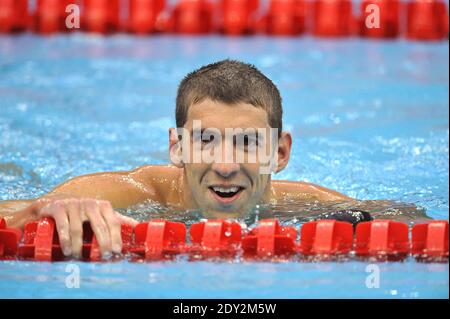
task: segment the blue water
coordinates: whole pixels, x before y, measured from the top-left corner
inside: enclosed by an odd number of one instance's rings
[[[143,38],[121,35],[103,38],[78,34],[70,36],[41,37],[29,35],[0,37],[0,199],[25,199],[42,195],[70,177],[92,172],[130,169],[141,165],[167,163],[167,128],[174,125],[174,108],[177,85],[185,74],[204,64],[225,58],[234,58],[253,63],[277,84],[283,97],[284,127],[292,132],[294,139],[292,159],[287,169],[274,178],[309,181],[332,188],[359,199],[388,199],[416,204],[436,219],[448,219],[449,213],[449,61],[449,42],[425,43],[403,41],[325,40],[310,38],[266,38],[178,37],[164,36]],[[81,279],[80,288],[68,289],[65,284],[67,263],[0,262],[0,297],[51,298],[117,297],[174,298],[260,298],[414,298],[449,298],[449,264],[425,264],[409,259],[398,263],[380,263],[380,287],[368,289],[366,283],[368,262],[268,263],[179,262],[135,264],[126,261],[100,264],[78,263]]]

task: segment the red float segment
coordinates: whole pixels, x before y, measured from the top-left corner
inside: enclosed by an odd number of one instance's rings
[[[444,38],[449,36],[449,9],[447,8],[447,4],[443,1],[439,1],[438,4],[439,10],[441,13],[441,25],[443,30],[444,36]]]
[[[412,229],[412,245],[411,250],[412,254],[421,257],[449,257],[449,230],[448,221],[433,221],[428,223],[415,225]]]
[[[406,4],[407,12],[407,30],[406,35],[408,39],[425,40],[439,40],[448,36],[448,11],[445,3],[441,0],[414,0]]]
[[[20,240],[22,235],[22,231],[18,229],[7,228],[6,222],[4,219],[0,219],[0,260],[11,259],[16,257],[18,248],[18,244]]]
[[[291,36],[298,35],[304,32],[305,28],[306,4],[304,0],[271,0],[268,13],[264,20],[264,31],[270,35]]]
[[[141,256],[148,260],[170,259],[174,255],[184,252],[186,239],[186,226],[182,223],[165,221],[163,220],[155,220],[138,224],[135,228],[135,245],[128,250],[131,252]]]
[[[83,29],[89,32],[106,34],[118,31],[120,26],[119,4],[119,0],[84,0],[84,7],[82,23]]]
[[[220,257],[233,255],[237,253],[242,237],[242,230],[240,224],[236,222],[221,220],[210,220],[206,222],[202,222],[191,225],[190,230],[190,239],[194,246],[190,249],[192,253],[200,254],[205,257]]]
[[[256,22],[252,16],[258,8],[259,4],[259,0],[222,0],[220,10],[222,14],[222,29],[225,34],[232,35],[236,35],[252,33]]]
[[[409,230],[407,224],[390,220],[375,220],[375,221],[359,223],[356,228],[355,249],[356,254],[362,256],[366,256],[370,255],[374,256],[383,255],[406,255],[409,251]]]
[[[242,247],[245,257],[259,257],[261,258],[277,256],[290,255],[295,253],[295,241],[298,233],[294,227],[281,227],[277,219],[268,219],[260,221],[259,225],[242,239]]]
[[[30,259],[38,261],[54,261],[63,260],[65,257],[60,246],[59,237],[56,229],[54,219],[46,217],[38,221],[34,221],[26,224],[24,228],[24,234],[23,243],[19,245],[18,254],[21,258]],[[88,222],[83,225],[83,235],[82,258],[87,261],[101,261],[101,255],[96,238]],[[122,225],[121,234],[123,245],[122,252],[128,251],[132,243],[132,234],[133,228],[129,225]]]
[[[24,226],[24,235],[23,244],[19,245],[18,255],[23,258],[29,259],[33,259],[37,261],[47,261],[62,260],[64,256],[59,243],[59,238],[55,226],[55,221],[51,218],[44,218],[40,220],[28,223]]]
[[[398,0],[365,0],[361,2],[361,15],[362,15],[360,23],[360,35],[364,37],[381,38],[393,38],[398,36],[399,32],[400,4]]]
[[[320,255],[345,254],[351,251],[353,244],[353,227],[351,223],[332,220],[322,220],[318,221],[313,221],[305,223],[301,228],[300,245],[300,252],[305,255]]]
[[[67,31],[65,24],[67,14],[65,11],[67,6],[71,4],[74,1],[66,0],[37,0],[37,8],[34,17],[34,29],[39,33],[44,34],[48,34]]]
[[[168,27],[168,31],[184,34],[205,34],[213,31],[213,5],[209,2],[205,0],[180,0],[176,5],[169,20]]]
[[[352,5],[350,0],[315,0],[312,5],[313,13],[313,34],[317,36],[334,37],[346,36],[351,34],[353,21],[352,10]]]
[[[157,20],[159,16],[163,10],[165,6],[165,0],[129,0],[129,16],[127,30],[132,33],[143,34],[154,32],[157,30]]]
[[[89,223],[85,223],[83,226],[83,237],[82,256],[84,260],[91,261],[101,261],[102,257],[96,237]],[[121,226],[122,254],[128,252],[132,246],[133,232],[133,228],[131,225],[123,224]]]
[[[8,33],[22,31],[26,29],[28,25],[28,0],[0,0],[0,33]]]

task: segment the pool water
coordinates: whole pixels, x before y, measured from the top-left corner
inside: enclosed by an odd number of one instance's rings
[[[449,130],[448,126],[449,82],[449,42],[423,43],[402,41],[369,41],[360,39],[328,40],[307,37],[297,38],[250,37],[246,38],[157,36],[143,38],[124,35],[101,37],[80,34],[43,37],[28,35],[0,37],[0,200],[33,198],[42,195],[69,178],[82,174],[103,171],[127,170],[141,165],[167,163],[167,128],[174,125],[174,108],[177,85],[185,74],[202,65],[225,58],[239,59],[254,64],[277,84],[283,97],[284,127],[294,135],[293,154],[288,168],[274,178],[314,182],[362,200],[386,199],[416,207],[408,217],[427,215],[435,219],[449,219]],[[87,263],[75,262],[41,263],[10,261],[0,262],[0,297],[51,298],[322,298],[449,298],[449,263],[420,263],[410,258],[402,262],[379,263],[380,283],[378,288],[367,288],[369,261],[323,262],[196,262],[132,263],[125,260],[111,263]],[[269,207],[269,212],[291,224],[300,226],[302,219],[314,205],[290,201],[281,207]],[[152,202],[125,211],[143,221],[171,210]],[[75,267],[80,273],[80,288],[67,288],[67,277]]]

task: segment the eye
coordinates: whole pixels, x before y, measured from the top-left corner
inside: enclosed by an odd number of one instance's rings
[[[202,144],[208,144],[214,142],[214,137],[215,139],[214,135],[204,134],[202,134],[202,140],[201,138]]]
[[[258,146],[258,139],[252,136],[244,135],[243,137],[239,138],[234,137],[234,143],[237,148],[240,148],[246,150],[254,148]]]
[[[245,136],[244,139],[244,145],[252,147],[250,146],[257,146],[258,144],[258,142],[256,138]]]

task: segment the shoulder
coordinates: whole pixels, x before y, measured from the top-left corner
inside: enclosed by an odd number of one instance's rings
[[[293,197],[305,199],[318,200],[328,201],[337,200],[350,200],[351,198],[343,194],[336,191],[316,184],[300,181],[296,181],[274,180],[272,183],[272,187],[274,191],[275,197],[278,199],[289,197]]]
[[[179,192],[179,187],[183,173],[182,169],[176,167],[171,165],[148,165],[139,167],[128,173],[128,177],[137,183],[142,185],[151,190],[156,196],[157,200],[163,203],[170,201],[178,202]]]
[[[178,180],[183,170],[172,165],[146,165],[137,168],[129,172],[128,171],[128,176],[134,179],[139,180],[142,182],[149,183],[154,185],[159,183],[163,183],[174,180]]]

